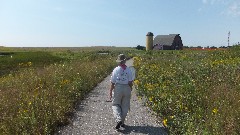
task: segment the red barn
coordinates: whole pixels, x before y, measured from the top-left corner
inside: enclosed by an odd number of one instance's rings
[[[182,50],[183,48],[183,44],[181,39],[180,34],[170,34],[168,35],[158,35],[154,38],[153,45],[153,49],[156,50]]]

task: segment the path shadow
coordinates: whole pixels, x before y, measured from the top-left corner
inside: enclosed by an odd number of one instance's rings
[[[121,132],[123,134],[137,133],[141,134],[156,135],[168,135],[168,132],[166,128],[162,127],[145,126],[130,126],[126,125],[126,128],[123,130],[119,130],[119,132]]]

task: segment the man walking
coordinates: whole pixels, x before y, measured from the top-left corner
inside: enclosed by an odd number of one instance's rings
[[[123,127],[125,126],[124,121],[125,123],[125,119],[130,108],[130,103],[131,93],[133,82],[134,77],[133,76],[130,69],[125,65],[126,61],[126,58],[124,54],[120,54],[117,59],[116,62],[118,62],[118,66],[113,70],[111,78],[110,96],[110,101],[112,98],[112,106],[114,117],[116,121],[116,127],[114,128],[118,129],[122,126]]]

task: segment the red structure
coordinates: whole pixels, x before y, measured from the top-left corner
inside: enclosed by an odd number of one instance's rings
[[[154,38],[153,45],[153,49],[156,50],[182,50],[183,48],[183,44],[181,39],[180,34],[170,34],[168,35],[158,35]]]

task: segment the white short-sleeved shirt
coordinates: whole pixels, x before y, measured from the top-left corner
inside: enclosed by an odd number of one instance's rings
[[[121,66],[119,66],[117,67],[113,70],[111,78],[111,82],[117,84],[128,84],[129,81],[133,81],[133,76],[129,67],[126,67],[125,71]]]

